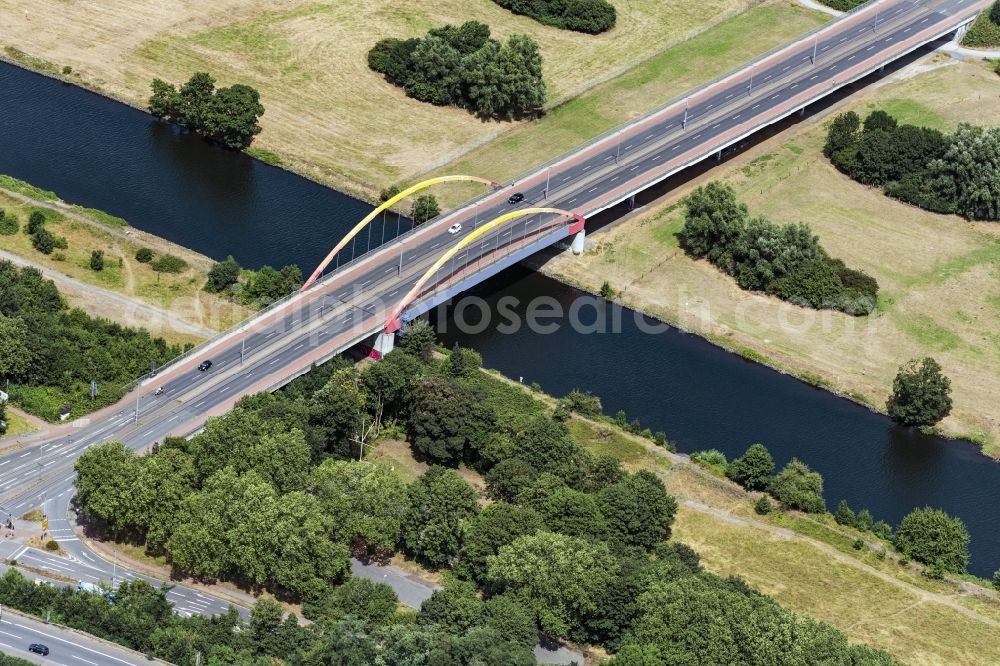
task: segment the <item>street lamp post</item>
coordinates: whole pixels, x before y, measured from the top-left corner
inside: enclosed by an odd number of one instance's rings
[[[812,57],[811,59],[814,66],[816,63],[818,52],[818,35],[815,36],[814,43],[814,47]]]
[[[682,120],[682,129],[685,129],[688,120],[689,102],[689,98],[685,98],[685,103],[684,116]]]

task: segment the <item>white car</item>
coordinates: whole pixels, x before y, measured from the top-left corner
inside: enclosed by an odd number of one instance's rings
[[[462,228],[461,223],[455,223],[448,228],[448,233],[453,235],[458,233]]]

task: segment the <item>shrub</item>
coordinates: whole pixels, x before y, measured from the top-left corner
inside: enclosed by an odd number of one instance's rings
[[[916,509],[903,519],[896,531],[895,544],[898,550],[909,558],[930,565],[938,565],[947,571],[961,573],[965,571],[969,558],[968,546],[969,542],[969,534],[961,518],[953,517],[941,510],[925,507]]]
[[[755,443],[748,448],[744,455],[733,460],[726,469],[726,476],[746,488],[753,490],[764,490],[768,485],[775,468],[773,459],[769,452],[763,444]]]
[[[606,300],[610,300],[614,298],[615,292],[608,281],[604,281],[600,289],[600,296]]]
[[[975,48],[994,47],[1000,45],[1000,7],[995,2],[989,10],[981,13],[977,19],[968,29],[962,39],[962,45]]]
[[[856,519],[855,513],[850,508],[846,501],[847,500],[841,500],[834,515],[836,522],[841,525],[850,526],[854,526]]]
[[[35,210],[30,215],[26,229],[26,233],[33,236],[42,228],[46,221],[45,215],[41,211]]]
[[[811,470],[805,463],[793,458],[780,473],[773,478],[769,490],[774,497],[789,507],[812,513],[820,513],[825,511],[825,502],[822,496],[823,488],[823,481],[821,475]]]
[[[152,261],[155,255],[152,249],[144,247],[138,250],[135,255],[135,259],[140,263],[148,263]]]
[[[862,538],[857,538],[853,543],[853,548],[856,550],[863,550],[865,547],[865,542]]]
[[[209,271],[204,289],[210,292],[217,293],[222,291],[237,283],[240,275],[241,267],[230,254],[225,261],[215,263]]]
[[[379,202],[383,203],[387,201],[401,192],[401,188],[397,185],[392,185],[381,190],[379,197]]]
[[[104,252],[101,250],[93,250],[90,257],[89,265],[91,269],[96,272],[102,271],[104,267]]]
[[[53,244],[54,248],[63,250],[68,249],[68,242],[66,238],[58,235],[53,235]]]
[[[45,544],[45,548],[46,550],[54,552],[59,550],[59,543],[54,540],[48,540]]]
[[[757,501],[754,506],[755,512],[759,515],[768,515],[773,509],[772,503],[766,495],[762,495]]]
[[[725,455],[720,451],[716,449],[711,449],[707,450],[694,452],[690,454],[690,459],[699,464],[720,474],[724,474],[727,466],[727,461]]]
[[[919,363],[914,359],[900,368],[893,382],[893,392],[887,403],[888,414],[895,422],[909,426],[927,426],[935,424],[950,413],[952,402],[950,395],[950,380],[942,374],[940,365],[932,358],[926,357]]]
[[[559,28],[592,34],[597,34],[609,30],[615,26],[617,16],[615,7],[605,0],[495,0],[496,3],[516,14],[526,15],[543,24]]]
[[[0,208],[0,235],[13,235],[18,233],[19,229],[19,222],[13,214],[7,214]]]
[[[161,256],[151,263],[151,266],[154,271],[175,274],[183,272],[187,267],[186,261],[179,257],[169,254]]]
[[[33,247],[40,252],[47,255],[52,253],[56,245],[56,239],[48,230],[41,226],[31,236]]]
[[[992,581],[992,585],[996,590],[1000,591],[1000,569],[993,573]]]
[[[581,391],[577,389],[573,389],[568,395],[560,400],[560,404],[570,411],[592,418],[602,415],[602,406],[600,398],[587,391]]]

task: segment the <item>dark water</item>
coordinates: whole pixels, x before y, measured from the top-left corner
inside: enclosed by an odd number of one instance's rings
[[[488,365],[560,396],[577,387],[601,395],[607,414],[621,409],[650,429],[665,431],[683,452],[715,447],[734,457],[755,441],[765,442],[780,465],[795,455],[822,473],[826,482],[825,494],[831,508],[842,498],[894,524],[913,507],[928,504],[962,517],[972,534],[970,571],[986,577],[1000,566],[1000,535],[995,519],[1000,498],[1000,466],[977,453],[973,447],[893,427],[890,421],[861,407],[723,351],[698,338],[672,329],[656,334],[643,333],[630,311],[622,312],[620,333],[576,333],[559,318],[556,333],[500,334],[494,325],[472,336],[456,333],[453,319],[444,338],[477,348]],[[242,155],[220,150],[140,112],[76,88],[0,63],[0,171],[57,193],[64,199],[121,216],[133,225],[217,258],[232,254],[245,265],[298,263],[308,273],[343,232],[369,211],[369,205]],[[580,292],[517,267],[482,285],[476,292],[494,304],[502,296],[517,297],[521,314],[529,297],[545,295],[568,307]],[[594,307],[588,307],[580,319],[594,321]],[[396,232],[394,220],[386,228],[387,238]]]
[[[230,253],[246,267],[297,262],[307,275],[346,232],[372,209],[368,204],[238,153],[212,147],[199,137],[93,93],[0,63],[0,171],[57,193],[65,201],[96,208],[126,219],[134,226],[221,260]],[[386,237],[396,235],[395,216],[386,223]],[[364,234],[358,240],[359,252],[368,241]],[[374,244],[381,242],[381,226],[377,227]]]

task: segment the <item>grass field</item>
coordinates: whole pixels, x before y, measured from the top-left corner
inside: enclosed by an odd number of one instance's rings
[[[8,438],[13,437],[34,431],[35,429],[34,425],[21,415],[14,413],[10,410],[6,410],[4,417],[8,424],[7,430],[2,438]]]
[[[510,130],[509,123],[483,122],[460,110],[435,107],[411,100],[367,68],[366,52],[379,38],[420,36],[430,27],[476,19],[490,25],[496,38],[522,32],[534,36],[542,47],[551,108],[557,106],[754,4],[745,0],[612,0],[619,14],[618,27],[602,35],[590,36],[543,26],[528,18],[513,15],[490,0],[440,0],[431,4],[410,0],[345,0],[337,3],[312,0],[221,0],[209,3],[186,0],[167,4],[150,0],[109,0],[98,3],[57,0],[0,0],[0,13],[6,18],[0,42],[9,57],[55,73],[70,65],[70,79],[144,107],[153,77],[182,82],[198,69],[212,72],[224,84],[241,81],[259,88],[266,111],[255,147],[269,162],[280,162],[343,189],[371,195],[384,186],[443,165]],[[570,137],[583,137],[621,116],[614,108],[642,111],[674,95],[673,91],[736,63],[742,46],[718,43],[725,52],[702,51],[691,67],[645,66],[627,75],[618,91],[622,98],[605,110],[591,103],[553,113],[556,123],[571,121]],[[797,8],[788,0],[769,0],[774,6],[754,9],[756,45],[761,51],[816,24],[819,15]],[[539,157],[535,152],[514,152],[472,164],[486,174],[527,169]],[[647,93],[636,92],[635,87],[650,82]],[[564,142],[550,148],[558,152],[570,146]],[[582,117],[600,113],[580,126]]]
[[[590,237],[597,247],[581,258],[558,257],[545,270],[596,292],[606,278],[626,302],[733,348],[745,350],[811,381],[833,388],[882,409],[898,366],[910,358],[933,354],[952,380],[955,411],[940,424],[950,435],[964,435],[985,443],[987,452],[998,454],[1000,380],[1000,224],[970,223],[956,217],[936,215],[900,204],[839,174],[820,153],[826,131],[819,120],[783,133],[673,193],[666,200],[612,230]],[[876,277],[882,289],[876,316],[865,318],[802,309],[762,295],[745,292],[707,262],[693,262],[678,249],[676,235],[683,222],[683,207],[676,204],[693,186],[717,177],[731,184],[754,214],[763,214],[778,222],[808,222],[830,254]],[[846,105],[863,113],[875,108],[887,109],[902,120],[951,130],[960,120],[994,125],[1000,122],[996,75],[980,62],[957,63],[935,55],[913,69],[847,100]]]
[[[20,231],[13,235],[0,235],[0,249],[89,285],[98,286],[166,312],[172,317],[205,329],[224,330],[249,316],[250,310],[202,290],[212,259],[142,232],[123,228],[121,223],[106,226],[108,216],[98,211],[62,208],[57,201],[50,207],[27,203],[0,188],[0,208],[19,219]],[[125,324],[151,328],[152,332],[178,342],[194,341],[190,330],[170,330],[170,326],[146,317],[141,310],[130,311],[118,302],[106,302],[91,292],[75,288],[67,282],[60,282],[59,286],[70,303],[96,316],[102,316]],[[53,234],[67,239],[68,248],[45,255],[33,248],[30,237],[25,233],[28,217],[36,209],[47,216],[46,226]],[[159,254],[169,253],[182,257],[189,266],[180,274],[158,273],[148,265],[136,261],[135,254],[140,247],[150,247]],[[98,272],[91,270],[89,264],[91,252],[96,249],[104,250],[104,269]]]

